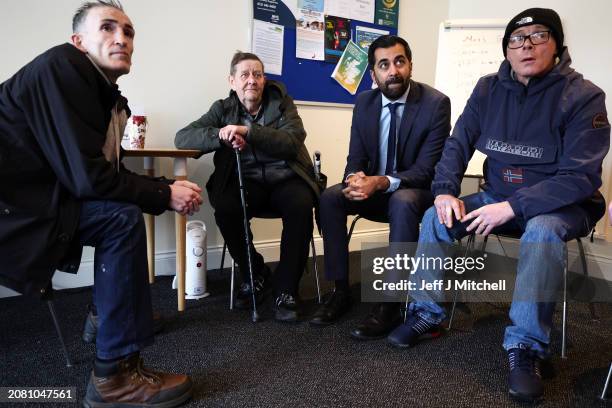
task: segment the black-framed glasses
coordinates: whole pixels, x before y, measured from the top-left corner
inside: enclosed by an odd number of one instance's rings
[[[522,47],[528,37],[532,45],[537,45],[545,43],[550,39],[550,35],[551,31],[541,31],[539,32],[535,32],[531,34],[527,35],[516,35],[508,37],[508,48],[512,49],[516,49]]]

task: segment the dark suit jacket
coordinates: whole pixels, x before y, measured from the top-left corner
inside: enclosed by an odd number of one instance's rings
[[[388,175],[401,179],[400,188],[412,188],[429,189],[434,175],[434,168],[441,156],[444,143],[450,132],[450,101],[448,97],[430,86],[410,80],[410,89],[399,128],[397,150],[397,158],[396,173]],[[353,112],[349,152],[343,181],[349,173],[363,171],[367,176],[375,175],[379,164],[379,125],[382,106],[380,90],[369,90],[359,94]]]

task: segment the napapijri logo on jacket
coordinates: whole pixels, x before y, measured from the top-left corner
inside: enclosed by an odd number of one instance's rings
[[[536,146],[531,146],[500,141],[492,139],[488,139],[485,148],[488,150],[494,151],[526,157],[535,158],[542,158],[544,150],[544,148]]]

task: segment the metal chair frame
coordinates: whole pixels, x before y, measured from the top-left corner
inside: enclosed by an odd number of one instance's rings
[[[562,335],[561,358],[566,360],[567,316],[568,312],[567,291],[568,259],[567,242],[565,245],[565,257],[563,271],[563,299],[562,322]],[[589,275],[587,266],[586,257],[582,241],[580,237],[575,239],[578,245],[582,266],[584,276],[588,279]],[[459,291],[456,291],[454,297],[448,325],[448,330],[452,330],[452,323],[457,302],[458,295]],[[473,234],[468,237],[467,249],[474,248],[475,240],[475,235]],[[589,303],[589,308],[592,319],[596,319],[596,315],[593,303]],[[487,235],[483,241],[481,251],[485,251],[488,239]],[[505,255],[503,256],[507,256],[502,244],[499,234],[495,234]],[[520,239],[514,236],[500,234],[505,238]],[[594,231],[591,231],[590,236],[590,241],[593,242]]]

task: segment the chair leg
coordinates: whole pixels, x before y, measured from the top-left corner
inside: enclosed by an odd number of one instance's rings
[[[561,358],[566,360],[566,346],[567,312],[567,283],[568,265],[568,261],[567,244],[565,247],[565,259],[563,271],[563,301],[562,324],[562,335]]]
[[[317,256],[315,244],[314,240],[314,236],[312,237],[311,238],[311,244],[313,268],[315,273],[315,279],[317,291],[318,304],[319,303],[320,305],[321,301],[321,295],[319,278],[317,262]]]
[[[230,310],[233,310],[234,306],[234,298],[235,278],[235,263],[233,259],[232,258],[231,267],[230,294]]]
[[[355,226],[358,220],[362,218],[360,215],[357,215],[353,220],[350,227],[349,231],[347,235],[347,242],[351,243],[350,242]]]
[[[586,279],[589,278],[587,262],[583,244],[581,238],[576,238],[582,265],[583,273]],[[594,303],[590,301],[588,305],[591,317],[592,320],[597,320],[597,316]]]
[[[69,356],[59,324],[54,308],[53,301],[48,299],[47,302],[52,318],[55,328],[59,338],[60,342],[66,361],[66,367],[73,367]]]
[[[612,374],[612,364],[611,362],[610,367],[608,373],[600,399],[605,400],[606,400],[606,396],[609,384],[610,384],[610,382]]]
[[[224,262],[226,253],[227,245],[224,241],[222,252],[222,255],[219,270],[223,270],[224,268]]]

